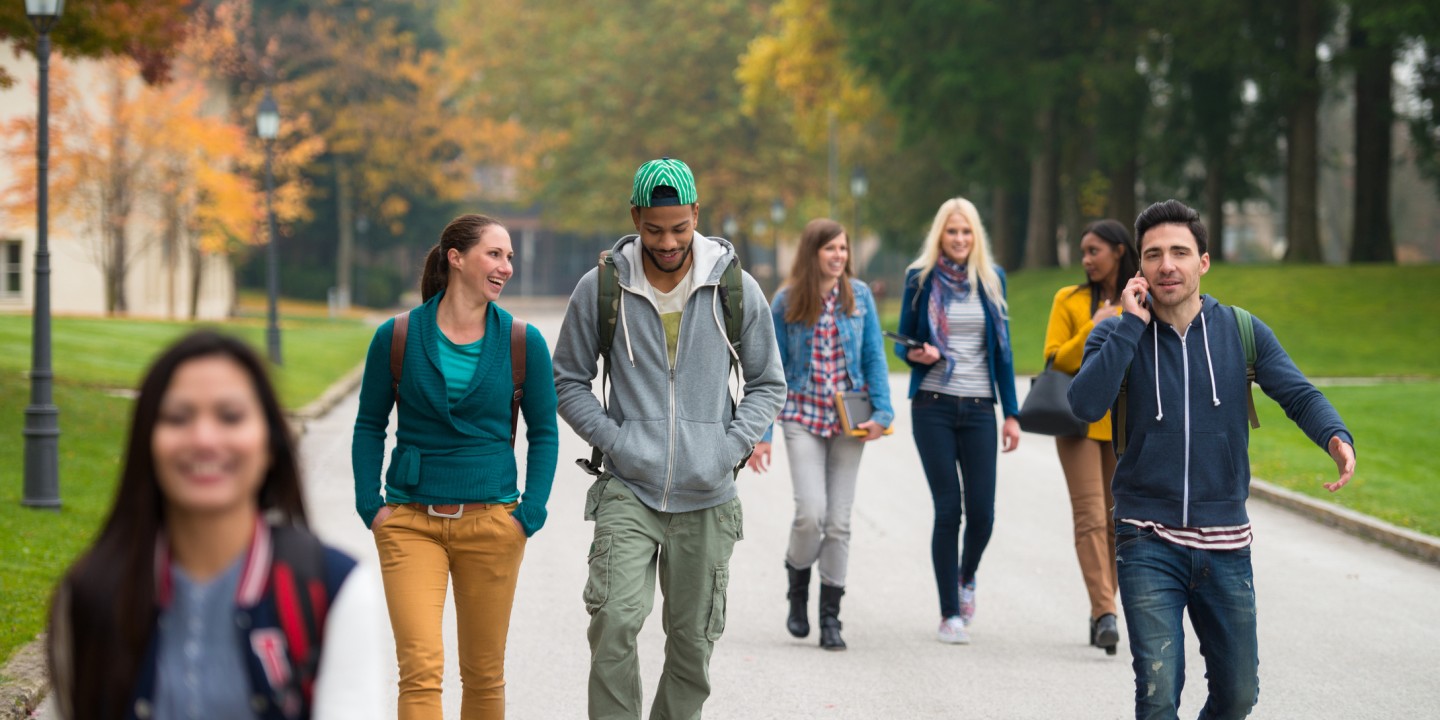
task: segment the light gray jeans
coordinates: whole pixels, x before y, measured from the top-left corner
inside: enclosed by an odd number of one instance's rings
[[[824,438],[811,433],[797,422],[783,422],[783,427],[791,473],[796,508],[785,560],[794,568],[803,569],[817,563],[821,583],[837,587],[845,587],[851,522],[859,464],[865,444],[845,434]]]

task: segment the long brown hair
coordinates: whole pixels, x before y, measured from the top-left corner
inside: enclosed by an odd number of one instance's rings
[[[481,214],[466,214],[454,218],[442,231],[439,242],[431,248],[425,259],[420,280],[420,289],[423,302],[445,290],[448,284],[450,268],[448,261],[448,250],[455,249],[462,255],[470,250],[480,239],[486,227],[501,225],[498,220]]]
[[[95,543],[71,566],[59,585],[56,601],[52,601],[48,654],[50,674],[55,681],[57,699],[66,717],[86,718],[124,717],[148,646],[156,629],[157,607],[154,558],[157,538],[165,524],[164,499],[156,477],[152,441],[163,397],[179,367],[195,359],[219,356],[235,361],[249,376],[268,426],[270,463],[259,491],[260,512],[302,526],[306,523],[295,444],[263,362],[245,342],[207,329],[188,334],[167,349],[154,361],[143,379],[134,408],[128,445],[114,504]],[[56,633],[57,621],[67,630]]]
[[[823,307],[821,288],[822,281],[818,254],[821,248],[838,236],[845,233],[844,226],[828,218],[818,218],[809,221],[803,230],[799,247],[786,286],[789,290],[787,306],[784,318],[786,322],[813,325],[818,321]],[[855,310],[854,294],[849,281],[852,274],[851,260],[847,253],[845,268],[837,284],[839,289],[839,307],[844,315],[852,315]]]

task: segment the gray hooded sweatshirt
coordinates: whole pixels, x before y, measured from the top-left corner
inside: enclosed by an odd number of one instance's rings
[[[604,468],[627,485],[646,506],[665,512],[685,512],[717,506],[735,497],[734,471],[753,448],[783,407],[787,391],[770,313],[762,290],[748,273],[743,273],[744,292],[742,336],[738,353],[742,376],[741,400],[731,410],[730,359],[738,350],[727,340],[719,284],[735,250],[726,240],[695,234],[692,244],[694,285],[682,315],[674,369],[670,367],[665,332],[657,305],[650,297],[639,258],[640,244],[636,234],[622,237],[612,249],[620,287],[616,331],[611,345],[608,412],[591,388],[599,372],[597,267],[582,277],[572,294],[553,357],[559,414],[582,439],[604,452]]]

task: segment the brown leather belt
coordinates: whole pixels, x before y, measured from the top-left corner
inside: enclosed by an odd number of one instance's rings
[[[467,510],[479,510],[495,506],[504,506],[506,503],[475,503],[453,504],[436,504],[430,505],[419,503],[407,503],[403,506],[419,511],[425,512],[431,516],[445,518],[461,518]]]

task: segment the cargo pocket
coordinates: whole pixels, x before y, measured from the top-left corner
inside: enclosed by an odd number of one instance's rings
[[[598,508],[600,503],[603,492],[610,477],[609,473],[604,473],[592,483],[586,494],[583,519],[587,521],[592,521],[596,520]]]
[[[597,534],[593,541],[588,558],[589,572],[588,579],[583,591],[583,601],[589,614],[594,615],[605,603],[608,597],[610,577],[610,552],[612,544],[612,535],[608,532]]]
[[[710,613],[706,631],[706,637],[708,641],[713,642],[718,641],[725,629],[726,600],[728,585],[728,566],[723,566],[715,569],[714,573]]]

